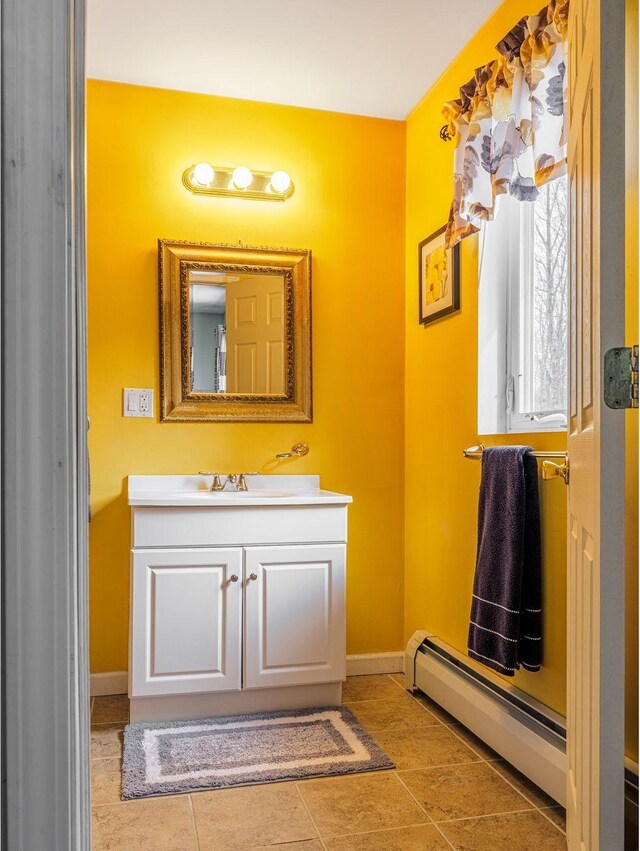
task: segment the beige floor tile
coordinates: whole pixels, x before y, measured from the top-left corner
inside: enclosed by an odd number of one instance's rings
[[[430,825],[415,826],[378,832],[353,835],[330,839],[326,840],[328,851],[450,851],[450,846],[435,827]]]
[[[439,827],[457,851],[535,851],[566,851],[566,838],[543,816],[536,809],[522,813],[517,813],[441,823]]]
[[[188,796],[175,796],[163,798],[143,800],[98,807],[93,809],[92,842],[92,851],[196,851],[197,847],[195,832]]]
[[[384,775],[395,776],[396,773],[394,769],[384,769],[382,770],[377,770],[357,772],[350,775],[343,775],[343,777],[379,777]],[[334,775],[333,776],[317,777],[310,777],[295,781],[300,789],[301,788],[309,784],[316,783],[331,782],[339,778]]]
[[[250,851],[324,851],[324,848],[320,840],[304,840],[299,842],[297,841],[290,843],[288,842],[268,845],[252,846]]]
[[[393,681],[389,675],[367,675],[365,676],[348,677],[342,691],[342,699],[343,703],[357,701],[396,698],[402,693],[397,683]]]
[[[92,725],[109,723],[110,724],[126,724],[129,720],[129,700],[127,695],[111,695],[113,696],[95,697],[91,719]]]
[[[91,801],[93,805],[121,802],[121,760],[118,758],[97,759],[91,762]]]
[[[308,815],[294,783],[274,783],[257,786],[195,793],[192,797],[200,851],[234,851],[296,841],[316,839],[318,835]]]
[[[91,732],[91,759],[110,757],[122,758],[123,736],[124,726],[120,724],[105,724],[92,727]]]
[[[489,760],[497,760],[502,759],[500,755],[463,725],[457,723],[450,725],[450,729],[457,735],[473,750],[483,758]]]
[[[401,695],[395,699],[373,700],[343,704],[353,712],[359,722],[369,731],[386,730],[440,725],[439,721],[429,712],[410,697]]]
[[[532,802],[536,806],[540,808],[547,807],[558,807],[557,802],[508,762],[501,760],[493,763],[493,768],[515,786],[518,791]]]
[[[299,784],[299,789],[322,836],[331,836],[425,823],[429,820],[392,772],[310,781]]]
[[[470,749],[445,726],[440,725],[406,730],[375,732],[375,739],[399,770],[422,768],[480,761],[480,757]]]
[[[560,829],[564,832],[566,831],[566,812],[564,808],[560,806],[555,806],[553,807],[541,809],[541,812],[545,815]]]
[[[504,813],[533,808],[533,805],[502,779],[484,762],[462,765],[427,769],[423,770],[402,772],[399,777],[435,822],[486,815]]]
[[[396,673],[388,675],[399,685],[404,689],[405,687],[405,677],[404,673]]]

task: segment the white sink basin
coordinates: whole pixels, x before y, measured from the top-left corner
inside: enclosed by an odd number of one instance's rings
[[[133,475],[128,477],[128,500],[130,506],[190,506],[227,507],[236,505],[283,505],[346,504],[352,502],[352,496],[320,489],[318,475],[264,475],[246,476],[248,491],[227,490],[216,492],[210,492],[211,476],[145,476]]]
[[[202,490],[191,492],[179,492],[173,495],[182,498],[199,498],[206,497],[215,500],[225,499],[239,500],[260,498],[261,499],[280,499],[299,495],[299,492],[293,491],[277,490],[260,489],[245,492],[228,490],[215,492]]]

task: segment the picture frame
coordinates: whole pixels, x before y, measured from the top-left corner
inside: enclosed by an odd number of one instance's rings
[[[424,325],[431,323],[460,310],[460,244],[458,243],[451,249],[444,249],[446,225],[420,242],[418,248],[419,274],[419,322]]]

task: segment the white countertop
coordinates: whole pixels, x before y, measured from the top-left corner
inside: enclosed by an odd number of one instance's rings
[[[352,496],[321,489],[318,475],[266,475],[246,476],[247,492],[240,492],[230,489],[214,493],[210,491],[211,476],[194,475],[190,476],[160,475],[130,475],[128,479],[128,501],[130,506],[154,506],[231,507],[277,505],[347,504],[352,502]]]

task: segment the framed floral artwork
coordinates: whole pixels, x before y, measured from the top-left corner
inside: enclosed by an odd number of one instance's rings
[[[460,246],[458,242],[451,250],[444,247],[446,225],[419,243],[419,322],[425,324],[437,320],[460,309]]]

